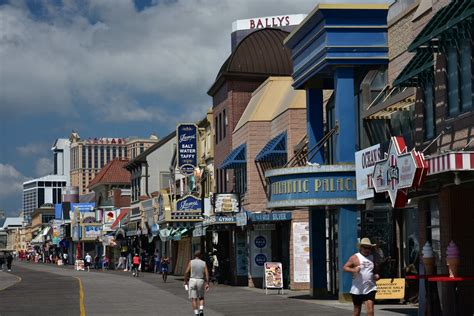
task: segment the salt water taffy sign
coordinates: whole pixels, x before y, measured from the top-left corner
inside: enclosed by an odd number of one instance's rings
[[[198,152],[197,145],[198,129],[195,124],[180,124],[177,128],[177,136],[178,146],[177,144],[178,167],[180,171],[183,175],[190,175],[194,173],[194,170],[197,166],[197,162]]]
[[[271,209],[293,207],[336,205],[353,205],[364,203],[356,199],[356,190],[355,167],[353,164],[343,164],[339,165],[313,165],[309,166],[292,168],[274,169],[266,172],[265,175],[269,183],[269,196],[267,207]]]
[[[405,142],[403,137],[392,137],[386,159],[381,160],[375,164],[374,172],[372,178],[374,190],[378,193],[385,192],[389,195],[393,208],[400,208],[406,205],[408,198],[408,194],[407,190],[410,188],[415,189],[420,186],[427,172],[428,168],[427,164],[424,159],[423,154],[414,150],[408,152]]]

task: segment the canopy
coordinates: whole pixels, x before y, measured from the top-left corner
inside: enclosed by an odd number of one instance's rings
[[[267,143],[256,157],[255,161],[259,162],[264,161],[270,161],[275,158],[286,157],[287,153],[286,143],[287,135],[287,131],[281,133],[272,139]]]
[[[434,62],[433,57],[433,53],[428,50],[424,50],[418,52],[405,67],[402,71],[394,81],[393,86],[418,86],[420,79],[425,72],[426,71],[432,74]]]
[[[246,164],[246,143],[244,143],[239,146],[233,150],[232,151],[224,160],[220,167],[220,169],[234,169],[244,164]]]

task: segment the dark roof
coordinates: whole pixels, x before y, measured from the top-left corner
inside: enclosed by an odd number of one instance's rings
[[[165,144],[170,140],[176,136],[176,130],[169,134],[147,149],[142,153],[136,157],[132,160],[127,163],[129,164],[124,165],[124,168],[128,170],[132,170],[134,166],[140,165],[140,163],[146,162],[146,156],[147,156],[158,148],[159,148]]]
[[[118,159],[114,159],[101,169],[99,173],[93,178],[89,185],[89,189],[99,184],[131,184],[131,175],[128,171],[123,168],[128,162],[128,160]]]
[[[266,28],[253,32],[244,38],[233,52],[223,64],[217,76],[215,81],[207,93],[212,96],[223,83],[226,77],[244,77],[248,79],[256,78],[264,80],[269,76],[290,76],[292,72],[291,52],[283,43],[284,40],[290,33],[277,29]]]

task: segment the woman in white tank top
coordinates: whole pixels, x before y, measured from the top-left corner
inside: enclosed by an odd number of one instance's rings
[[[353,277],[352,282],[352,286],[350,292],[352,295],[354,306],[354,315],[359,316],[361,312],[361,305],[365,302],[368,316],[374,315],[374,305],[376,290],[377,292],[376,282],[379,278],[379,275],[374,273],[375,268],[374,259],[372,254],[372,249],[375,245],[370,242],[369,238],[363,238],[359,244],[359,252],[351,256],[343,268],[344,271],[352,273]]]

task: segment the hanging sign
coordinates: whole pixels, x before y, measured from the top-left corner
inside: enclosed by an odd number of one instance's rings
[[[236,213],[240,211],[240,198],[239,194],[235,193],[218,193],[213,195],[214,199],[214,213]]]
[[[376,193],[387,192],[394,208],[400,208],[406,205],[408,198],[408,194],[407,190],[411,188],[415,189],[420,186],[426,174],[428,167],[424,159],[423,154],[414,150],[408,152],[403,137],[392,137],[390,142],[388,154],[386,159],[381,160],[375,164],[374,172],[372,177],[374,189]]]
[[[381,160],[382,156],[380,146],[380,144],[378,144],[356,152],[355,155],[356,179],[357,199],[358,200],[366,199],[374,197],[374,194],[372,182],[372,177],[374,169],[376,163]]]
[[[178,146],[177,144],[178,167],[180,171],[183,175],[192,175],[194,172],[194,170],[197,166],[197,143],[198,129],[195,124],[178,124],[177,130]]]

